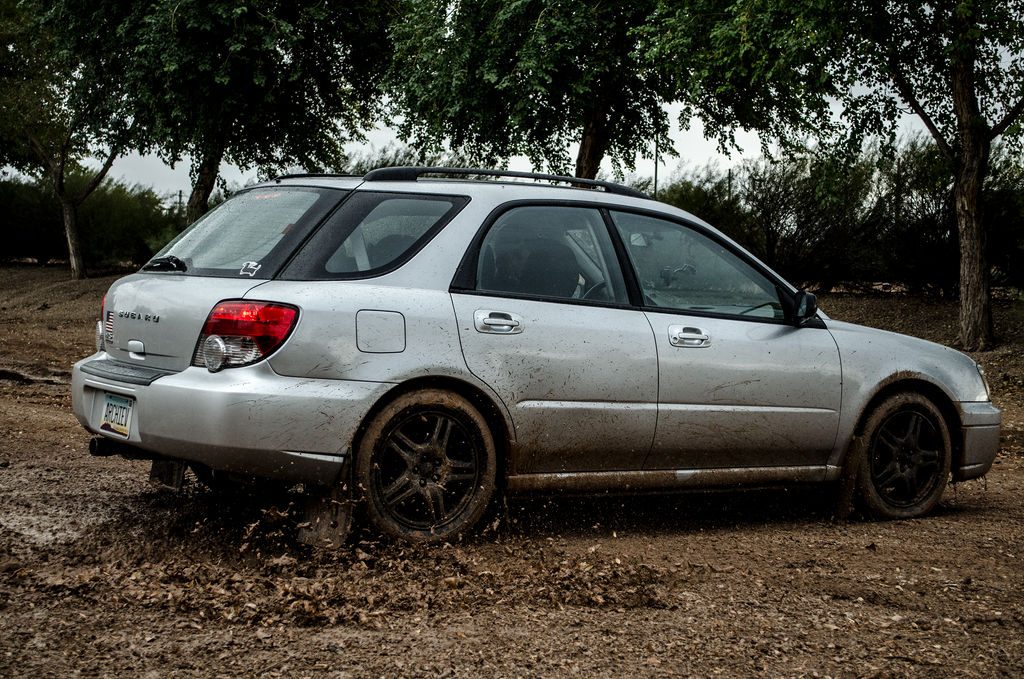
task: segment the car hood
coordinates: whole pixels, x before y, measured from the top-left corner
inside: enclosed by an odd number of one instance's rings
[[[953,401],[962,402],[989,401],[987,389],[976,362],[968,356],[949,347],[914,337],[840,321],[828,320],[826,324],[838,346],[843,366],[843,381],[870,385],[884,384],[902,378],[926,381],[942,389]]]

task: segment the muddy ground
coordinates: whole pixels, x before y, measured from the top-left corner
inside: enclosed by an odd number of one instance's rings
[[[996,318],[1003,345],[980,355],[1005,418],[1003,448],[988,478],[951,487],[935,515],[918,521],[833,523],[826,492],[807,490],[619,498],[512,500],[485,534],[464,543],[420,550],[378,544],[364,533],[336,552],[317,551],[296,541],[293,494],[216,494],[192,482],[178,497],[153,490],[146,483],[148,463],[88,457],[86,434],[71,415],[68,381],[72,362],[90,353],[100,300],[111,278],[72,283],[62,268],[0,267],[0,676],[271,677],[622,677],[723,676],[818,677],[1021,677],[1024,668],[1024,302],[998,301]],[[884,297],[823,297],[822,307],[833,316],[953,343],[956,313],[953,304],[892,295]]]

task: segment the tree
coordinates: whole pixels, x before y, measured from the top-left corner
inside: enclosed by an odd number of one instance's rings
[[[3,161],[25,171],[47,174],[60,202],[72,278],[82,278],[86,274],[77,221],[78,209],[89,195],[100,185],[114,160],[131,145],[136,128],[126,113],[122,82],[110,75],[125,56],[112,39],[102,52],[77,50],[66,41],[67,24],[45,4],[31,1],[2,0],[0,7],[0,33],[3,39],[3,53],[0,57],[0,96],[3,104],[0,116],[0,139],[4,144]],[[100,168],[74,187],[67,181],[69,172],[77,168],[77,161],[91,156],[100,159]]]
[[[205,212],[223,161],[271,172],[296,163],[312,170],[340,163],[343,143],[379,117],[381,99],[379,85],[392,53],[386,32],[397,5],[363,0],[341,3],[275,0],[153,0],[143,2],[60,0],[57,4],[83,26],[78,42],[100,50],[106,35],[125,36],[134,46],[131,57],[118,72],[129,92],[134,117],[149,133],[150,140],[163,158],[172,164],[191,157],[194,186],[188,202],[188,222]]]
[[[436,167],[466,167],[472,164],[472,159],[452,153],[425,153],[405,145],[388,144],[382,148],[353,153],[345,158],[342,164],[331,168],[332,172],[357,176],[362,176],[375,169],[389,167],[410,166],[419,164]]]
[[[702,121],[706,137],[717,139],[723,152],[736,149],[734,134],[738,127],[762,133],[762,141],[778,141],[786,150],[800,153],[806,148],[805,137],[810,132],[825,133],[833,129],[829,101],[842,95],[844,83],[822,67],[825,53],[830,53],[841,36],[838,27],[815,15],[817,11],[829,12],[827,0],[814,3],[787,3],[782,0],[689,0],[684,1],[658,0],[647,22],[636,30],[647,64],[671,84],[670,98],[682,104],[679,121],[685,129],[694,118]]]
[[[665,104],[669,83],[640,61],[634,28],[644,25],[654,1],[582,3],[570,0],[411,0],[409,11],[395,29],[396,59],[390,78],[397,111],[403,115],[400,131],[426,150],[441,150],[443,141],[488,165],[520,154],[528,156],[532,163],[566,175],[570,165],[567,149],[573,142],[581,145],[575,163],[575,176],[594,179],[605,155],[632,170],[636,151],[644,152],[656,138],[663,149],[671,149]]]
[[[1024,112],[1024,0],[952,0],[900,2],[893,0],[855,0],[844,4],[823,0],[793,3],[782,0],[699,0],[682,4],[661,0],[653,21],[645,31],[647,53],[674,81],[680,95],[697,107],[710,98],[719,132],[739,123],[787,138],[804,133],[855,142],[872,133],[893,140],[901,117],[910,112],[919,118],[951,165],[960,249],[960,341],[966,350],[991,348],[993,338],[981,197],[993,141],[1006,134],[1012,144],[1021,137],[1021,117]],[[776,108],[766,120],[747,115],[753,102]],[[828,118],[829,106],[835,102],[841,106],[841,117]],[[792,131],[771,123],[792,121]]]

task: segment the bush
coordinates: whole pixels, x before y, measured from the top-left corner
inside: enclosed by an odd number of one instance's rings
[[[0,260],[31,258],[43,263],[54,258],[67,258],[67,248],[59,203],[49,200],[41,183],[18,179],[4,179],[0,184],[0,231],[4,244],[0,251]]]
[[[958,287],[959,259],[956,217],[952,195],[952,170],[933,146],[920,138],[911,138],[890,155],[871,147],[859,158],[845,159],[809,152],[779,161],[750,160],[725,173],[712,166],[678,174],[658,198],[710,221],[792,282],[824,290],[836,287],[867,288],[882,282],[920,292],[955,295]],[[982,209],[988,235],[987,250],[994,284],[1024,287],[1024,172],[1018,159],[997,149],[992,154],[992,171],[985,185]]]
[[[84,257],[88,267],[101,268],[127,263],[140,265],[184,227],[184,216],[176,207],[166,208],[161,198],[151,189],[137,185],[129,186],[106,179],[78,209],[78,227]],[[32,258],[44,263],[51,259],[67,259],[67,251],[61,207],[49,181],[42,179],[10,178],[0,182],[0,204],[5,208],[0,219],[0,230],[7,245],[0,256],[4,259]],[[69,173],[67,180],[69,192],[73,194],[86,179],[81,171]]]

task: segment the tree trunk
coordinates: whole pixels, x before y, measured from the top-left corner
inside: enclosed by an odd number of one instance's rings
[[[955,16],[959,37],[951,67],[953,104],[958,126],[959,149],[955,162],[954,198],[957,216],[960,252],[960,342],[965,351],[979,351],[991,349],[994,344],[994,337],[990,302],[989,275],[985,249],[985,233],[981,212],[981,200],[983,183],[988,170],[992,133],[982,117],[976,91],[976,75],[975,70],[976,48],[973,33],[976,29],[975,17],[966,12]]]
[[[71,276],[72,280],[80,280],[86,277],[85,265],[81,250],[77,222],[77,207],[75,203],[65,197],[61,197],[62,210],[65,234],[68,248]]]
[[[594,179],[599,171],[601,163],[609,145],[609,127],[607,119],[607,107],[603,102],[599,102],[597,108],[588,116],[582,132],[581,143],[576,163],[575,177],[586,179]]]
[[[988,169],[988,144],[983,144],[981,149],[964,147],[955,180],[954,193],[958,227],[960,255],[960,339],[963,349],[969,351],[980,351],[992,348],[994,339],[991,311],[988,268],[985,247],[986,240],[980,210],[983,181]]]
[[[214,189],[219,171],[219,166],[224,154],[223,149],[218,148],[205,153],[201,159],[196,174],[196,180],[187,204],[186,223],[191,224],[204,214],[209,209],[209,199]]]
[[[52,179],[54,190],[61,204],[72,279],[79,280],[86,277],[85,265],[81,249],[77,221],[77,208],[102,182],[115,160],[120,154],[120,146],[115,145],[110,150],[102,167],[86,185],[83,191],[76,196],[68,195],[65,177],[67,161],[67,147],[61,147],[56,154],[49,152],[38,137],[29,131],[27,135],[31,147],[42,164],[49,172]],[[70,132],[65,140],[71,140]]]

